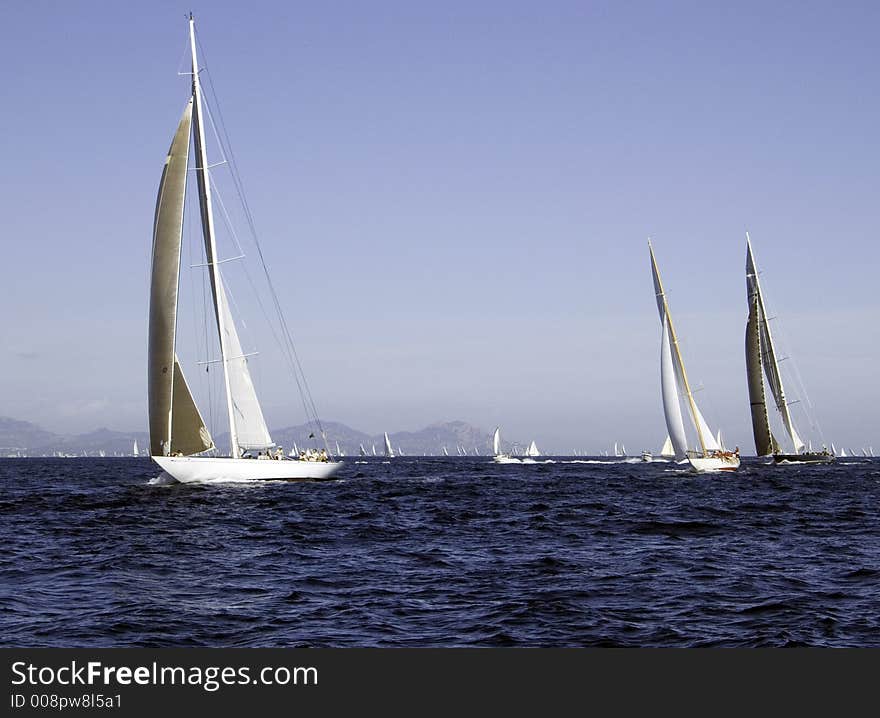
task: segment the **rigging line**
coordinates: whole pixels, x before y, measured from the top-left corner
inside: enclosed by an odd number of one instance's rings
[[[221,141],[219,133],[217,138],[221,145],[224,156],[228,158],[232,177],[248,223],[276,309],[278,313],[283,332],[288,342],[303,382],[300,391],[304,394],[303,399],[308,401],[314,414],[314,420],[324,440],[325,447],[327,443],[324,430],[319,418],[316,406],[307,381],[288,326],[270,276],[268,270],[256,230],[254,220],[244,193],[237,167],[237,163],[228,136],[220,105],[210,72],[206,72],[217,113],[220,128],[225,142]],[[203,51],[204,61],[207,67],[207,58]]]
[[[224,221],[226,227],[230,234],[239,253],[239,257],[245,257],[245,252],[240,243],[229,213],[216,184],[212,181],[211,185],[213,194],[219,205]],[[220,260],[224,262],[229,260]]]
[[[289,371],[293,376],[297,386],[303,406],[305,418],[307,419],[307,423],[311,423],[311,414],[305,399],[305,395],[288,349],[278,336],[274,324],[266,310],[259,292],[248,268],[246,264],[243,264],[244,273],[254,293],[257,303],[275,341],[277,346],[282,350],[282,354],[287,362]]]

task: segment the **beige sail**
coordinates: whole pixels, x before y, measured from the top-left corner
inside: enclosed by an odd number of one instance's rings
[[[191,394],[179,363],[175,357],[174,368],[173,401],[171,435],[171,453],[181,452],[186,455],[199,453],[214,448],[214,444]]]
[[[153,456],[167,455],[173,452],[196,453],[211,448],[213,444],[193,401],[176,359],[175,351],[181,239],[192,111],[191,100],[185,109],[168,153],[160,182],[154,219],[151,280],[148,357],[148,397],[150,432],[150,451]]]
[[[761,358],[761,336],[758,319],[759,308],[756,296],[750,303],[745,342],[747,378],[754,438],[757,456],[766,456],[775,453],[778,449],[778,445],[773,437],[769,422],[764,387]]]

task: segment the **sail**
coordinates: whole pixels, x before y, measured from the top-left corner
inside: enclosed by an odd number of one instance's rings
[[[139,453],[138,444],[136,440],[134,440],[133,447],[133,456],[139,456]]]
[[[173,419],[171,429],[171,438],[170,453],[180,452],[186,455],[199,453],[214,448],[214,443],[194,401],[177,358],[175,356],[174,367],[173,392]]]
[[[675,450],[672,443],[670,436],[667,434],[666,438],[661,448],[660,455],[664,457],[671,457],[675,456]]]
[[[387,432],[384,432],[385,456],[390,458],[394,458],[394,453],[391,444],[390,439]]]
[[[677,378],[673,360],[668,323],[664,317],[661,342],[661,388],[664,412],[668,433],[667,439],[670,443],[670,452],[677,459],[684,459],[687,449],[687,441],[681,409]]]
[[[534,440],[530,444],[526,452],[527,456],[532,457],[536,457],[541,455],[536,444]]]
[[[761,365],[760,350],[761,339],[758,324],[758,303],[756,298],[750,304],[749,315],[746,328],[746,371],[756,452],[757,456],[767,456],[775,453],[777,446],[770,427],[765,398],[763,377]]]
[[[748,297],[750,304],[754,303],[756,307],[758,329],[760,337],[760,354],[765,377],[769,386],[777,408],[794,447],[794,452],[798,453],[806,447],[796,430],[790,412],[784,389],[768,320],[749,238],[747,233],[747,251],[746,272]]]
[[[148,399],[151,455],[160,456],[180,451],[185,454],[199,453],[214,446],[189,392],[175,355],[181,238],[193,101],[188,101],[169,150],[160,182],[154,219],[151,276],[148,353]]]
[[[239,447],[243,449],[263,449],[274,445],[266,425],[260,404],[257,398],[244,353],[229,308],[229,303],[222,279],[218,273],[218,293],[221,298],[219,305],[221,309],[221,325],[225,335],[226,361],[234,420]]]
[[[700,448],[703,452],[721,449],[697,405],[689,385],[661,281],[653,250],[649,241],[649,249],[656,299],[663,329],[663,338],[661,344],[661,384],[664,400],[664,410],[667,420],[667,425],[678,458],[683,447],[686,452],[686,437],[682,443],[683,433],[683,424],[679,427],[675,414],[681,415],[680,408],[674,411],[672,403],[678,404],[679,397],[686,397],[688,410],[692,422],[697,432],[700,443]],[[666,347],[668,343],[670,367],[666,367]],[[675,392],[671,391],[673,381],[675,385]],[[664,372],[664,367],[672,370]]]
[[[362,458],[363,457],[367,455],[367,453],[362,443],[359,446],[359,454]]]
[[[500,427],[496,427],[493,434],[493,455],[500,455]]]

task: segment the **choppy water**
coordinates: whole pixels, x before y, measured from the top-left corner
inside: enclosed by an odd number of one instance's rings
[[[347,461],[340,482],[194,486],[150,484],[159,472],[149,459],[2,459],[0,470],[0,644],[16,646],[880,646],[880,460],[846,460],[829,467],[768,467],[750,460],[734,475],[696,476],[665,463],[564,463],[495,466],[488,457]]]

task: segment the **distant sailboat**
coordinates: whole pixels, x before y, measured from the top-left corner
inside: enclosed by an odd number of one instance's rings
[[[686,458],[697,472],[715,471],[734,471],[740,466],[739,453],[725,451],[719,446],[698,408],[688,381],[678,341],[652,247],[649,241],[649,249],[656,299],[662,326],[661,341],[661,385],[665,419],[676,458]],[[693,425],[696,431],[699,448],[689,450],[681,408],[682,395],[686,399],[685,403]]]
[[[148,370],[148,395],[150,430],[150,453],[154,461],[169,475],[181,482],[217,479],[232,480],[328,479],[342,466],[339,462],[290,460],[264,461],[246,460],[242,455],[248,450],[267,450],[275,445],[268,431],[231,313],[217,249],[214,227],[212,183],[205,143],[205,124],[200,69],[197,59],[194,20],[189,16],[189,46],[191,57],[191,92],[164,163],[154,216],[149,323]],[[191,141],[196,155],[192,176],[196,179],[207,268],[209,272],[214,325],[219,344],[230,436],[230,455],[226,457],[201,455],[216,448],[186,382],[176,351],[179,282],[184,209]]]
[[[387,432],[384,432],[385,457],[390,458],[394,458],[394,453],[391,444],[389,436]]]
[[[367,456],[367,453],[362,443],[360,444],[359,445],[359,456],[363,457]]]
[[[372,444],[372,454],[373,456],[377,456],[377,454],[375,444]]]
[[[669,435],[667,435],[660,452],[660,456],[666,458],[674,458],[675,452],[671,439]]]
[[[139,450],[137,440],[134,440],[133,447],[133,456],[138,457],[139,455]]]
[[[449,453],[447,448],[444,444],[442,448],[442,449],[444,456],[449,456]]]
[[[497,463],[521,463],[520,460],[507,453],[502,452],[501,447],[501,438],[500,427],[496,427],[493,433],[492,443],[493,449],[493,460]]]
[[[535,441],[533,440],[529,445],[526,451],[526,455],[533,458],[541,455],[540,451],[539,451]]]
[[[828,463],[834,460],[833,452],[824,449],[818,452],[805,444],[796,430],[784,389],[778,361],[749,237],[747,232],[746,281],[749,310],[745,340],[746,366],[754,439],[758,456],[773,456],[774,463]],[[794,452],[783,452],[770,427],[764,388],[765,378]]]

